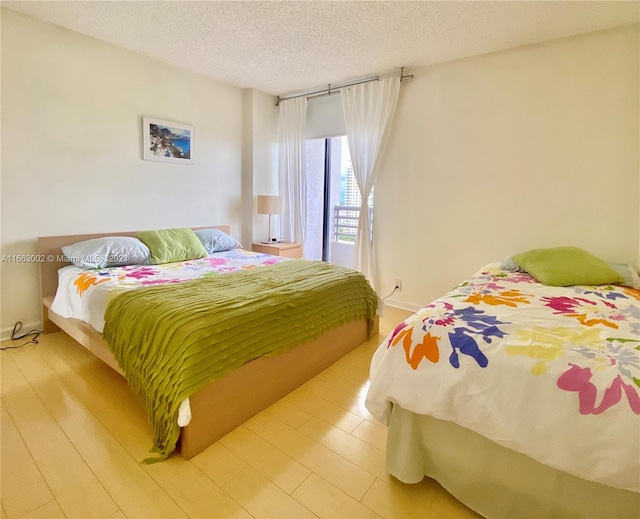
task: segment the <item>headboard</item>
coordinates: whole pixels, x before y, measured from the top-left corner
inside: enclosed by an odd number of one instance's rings
[[[126,236],[135,237],[138,231],[128,231],[126,232],[121,232],[90,234],[58,236],[39,237],[37,248],[39,257],[43,260],[39,263],[40,267],[41,298],[43,298],[55,295],[58,283],[58,270],[63,267],[71,263],[63,260],[63,254],[61,248],[64,246],[90,239],[111,236]],[[226,233],[230,233],[230,225],[220,226],[192,227],[193,230],[212,228],[218,229]]]

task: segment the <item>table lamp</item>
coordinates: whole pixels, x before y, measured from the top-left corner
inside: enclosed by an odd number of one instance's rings
[[[271,215],[276,214],[281,214],[282,210],[282,196],[272,195],[257,195],[257,214],[269,214],[269,232],[268,241],[262,243],[273,243],[277,242],[277,239],[271,237]]]

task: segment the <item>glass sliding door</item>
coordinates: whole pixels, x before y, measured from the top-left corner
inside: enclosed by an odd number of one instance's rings
[[[325,227],[325,187],[327,183],[325,167],[327,139],[308,139],[306,143],[306,164],[307,170],[306,174],[307,194],[306,206],[307,212],[307,219],[305,233],[305,258],[315,260],[326,260],[324,255]]]
[[[307,215],[305,257],[309,259],[323,260],[342,266],[353,267],[353,251],[355,242],[361,199],[354,175],[346,135],[323,139],[307,140]]]

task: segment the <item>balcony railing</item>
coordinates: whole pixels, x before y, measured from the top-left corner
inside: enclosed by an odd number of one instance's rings
[[[334,207],[334,241],[355,243],[357,233],[360,210],[360,206],[344,206],[338,205]],[[372,223],[373,210],[370,208],[369,212],[370,218],[370,222]]]

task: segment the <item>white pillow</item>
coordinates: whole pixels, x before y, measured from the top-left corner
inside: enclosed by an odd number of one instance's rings
[[[79,242],[62,247],[62,251],[69,261],[78,267],[87,269],[102,268],[127,265],[150,265],[150,252],[147,246],[138,239],[131,237],[104,237]]]
[[[240,248],[243,246],[236,240],[221,230],[211,228],[209,229],[203,229],[194,231],[204,246],[208,254]]]

